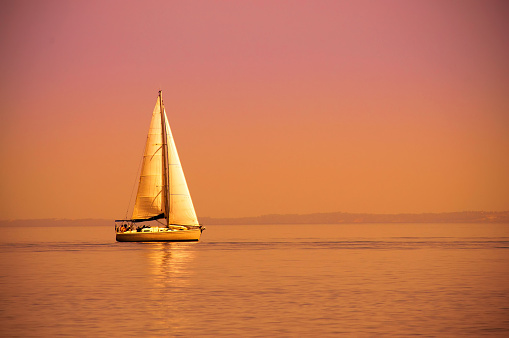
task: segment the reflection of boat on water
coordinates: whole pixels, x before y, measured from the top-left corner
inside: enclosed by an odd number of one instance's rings
[[[147,263],[150,268],[151,272],[154,276],[154,281],[162,284],[174,286],[181,284],[177,286],[183,286],[189,282],[186,278],[191,272],[189,269],[189,264],[194,260],[195,252],[195,246],[187,243],[149,243],[150,247],[148,247],[146,251],[148,258],[148,262]]]
[[[143,261],[144,275],[150,278],[142,279],[140,286],[143,290],[138,290],[134,293],[138,299],[142,299],[142,303],[145,309],[139,313],[145,316],[149,316],[152,324],[150,328],[153,335],[173,336],[182,334],[191,325],[196,327],[196,318],[191,315],[199,308],[200,289],[197,289],[199,284],[196,275],[197,270],[196,263],[198,246],[193,243],[170,242],[137,243],[137,248],[141,248],[140,254],[145,258]],[[143,320],[136,323],[143,326]]]
[[[204,228],[199,224],[180,162],[163,103],[161,90],[159,93],[153,112],[145,149],[135,205],[131,219],[119,220],[115,221],[116,240],[123,242],[172,241],[198,241]]]

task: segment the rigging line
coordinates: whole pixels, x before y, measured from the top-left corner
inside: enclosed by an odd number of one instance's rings
[[[144,159],[144,154],[145,150],[143,147],[143,151],[139,165],[136,173],[134,181],[133,186],[130,197],[126,212],[125,217],[125,219],[127,219],[134,191],[134,190],[136,186],[136,180],[138,177],[140,173],[142,164]],[[141,180],[141,175],[140,178]]]

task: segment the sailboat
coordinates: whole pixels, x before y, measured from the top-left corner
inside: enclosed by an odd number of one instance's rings
[[[198,221],[171,131],[163,104],[162,91],[159,91],[157,101],[153,111],[145,148],[135,203],[131,219],[115,220],[116,240],[120,242],[149,242],[172,241],[198,241],[204,228]]]

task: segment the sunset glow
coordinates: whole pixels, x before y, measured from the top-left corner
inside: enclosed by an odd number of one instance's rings
[[[0,4],[1,77],[0,87],[0,183],[1,219],[40,218],[123,218],[132,192],[158,90],[164,90],[166,110],[198,216],[235,217],[269,214],[329,212],[408,213],[478,210],[496,211],[509,210],[509,5],[502,1],[85,1],[11,1]]]

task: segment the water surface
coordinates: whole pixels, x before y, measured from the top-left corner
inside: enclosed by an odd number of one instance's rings
[[[406,336],[509,336],[509,224],[359,224],[355,225],[274,225],[252,226],[208,226],[199,243],[116,243],[112,227],[52,227],[2,228],[3,234],[0,244],[0,327],[2,336],[190,336]]]

